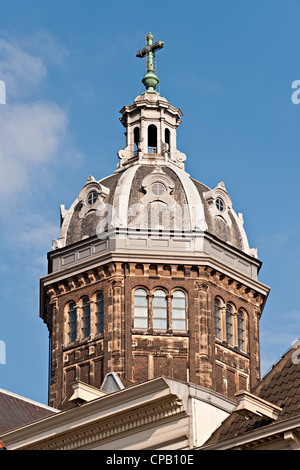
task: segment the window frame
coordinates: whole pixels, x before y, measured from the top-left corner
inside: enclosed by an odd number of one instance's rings
[[[222,340],[223,331],[222,324],[222,314],[223,304],[222,300],[219,297],[215,297],[214,302],[214,330],[215,338]],[[216,335],[216,331],[218,328],[218,335]],[[217,314],[216,310],[218,310],[218,316],[217,316],[216,312]],[[216,305],[216,302],[218,302],[218,305]],[[218,320],[218,325],[216,321],[216,320]]]
[[[94,331],[95,335],[99,335],[104,334],[104,295],[102,291],[99,291],[94,293],[94,302],[95,306],[94,313],[94,322],[93,320],[95,330]],[[101,309],[99,309],[99,304],[101,307]],[[101,325],[101,329],[99,326],[97,325]],[[101,297],[100,299],[98,298]]]
[[[186,292],[179,288],[175,288],[172,292],[171,311],[171,329],[176,332],[179,331],[187,331],[187,304],[188,306],[187,300],[187,296]],[[174,299],[177,299],[176,298],[180,299],[184,299],[184,307],[174,307]],[[174,316],[174,310],[179,310],[184,311],[184,316],[183,318],[179,317]],[[178,321],[179,322],[184,321],[184,328],[174,328],[174,322]],[[181,293],[183,297],[174,297],[175,292]]]
[[[243,307],[237,308],[234,303],[230,301],[226,302],[218,295],[214,297],[214,302],[213,306],[214,310],[213,320],[214,332],[214,336],[216,341],[223,343],[233,348],[238,349],[242,352],[248,354],[248,315],[247,310]],[[239,321],[240,315],[243,315],[243,328],[239,328]],[[216,316],[216,301],[220,302],[219,303],[218,307],[220,315]],[[219,337],[216,333],[218,325],[222,326],[219,330]],[[217,326],[216,320],[218,320],[218,324]]]
[[[133,303],[132,301],[133,309],[133,328],[136,329],[147,330],[149,327],[149,295],[147,289],[143,288],[145,287],[136,287],[133,291]],[[145,309],[147,313],[146,316],[142,315],[142,316],[136,314],[136,307]],[[144,298],[146,301],[146,305],[137,305],[135,301],[137,297]],[[145,319],[146,321],[145,326],[136,325],[135,321],[138,320],[142,320],[140,319]],[[140,295],[136,295],[138,291],[142,291],[145,292],[145,296]]]
[[[168,329],[168,323],[169,325],[168,316],[168,309],[167,294],[164,289],[163,289],[159,287],[153,291],[152,308],[152,328],[155,330],[162,330],[164,331]],[[164,299],[163,304],[165,305],[155,305],[155,301],[159,299]],[[161,327],[162,326],[156,326],[157,321],[161,321],[165,322],[165,326]],[[155,311],[159,311],[157,310],[163,310],[163,312],[161,312],[162,316],[155,315]],[[158,291],[163,293],[163,295],[157,295]]]
[[[226,327],[225,326],[226,339],[227,343],[231,346],[235,346],[235,330],[234,325],[235,319],[234,321],[235,313],[235,309],[232,303],[229,301],[226,305],[226,311],[225,315]]]
[[[164,332],[169,332],[173,331],[175,333],[186,334],[188,327],[188,317],[187,313],[188,305],[187,292],[181,287],[177,287],[172,290],[171,293],[164,287],[160,286],[156,286],[149,291],[145,286],[136,286],[132,292],[132,325],[134,330],[147,330],[152,334]],[[147,295],[147,306],[148,312],[147,321],[141,326],[135,322],[136,318],[147,318],[144,316],[137,316],[135,307],[137,306],[135,302],[135,294],[139,289],[143,290]],[[173,307],[174,304],[173,299],[173,292],[180,292],[182,296],[178,298],[184,299],[184,308],[174,307],[184,312],[184,316],[174,316]],[[176,323],[176,321],[184,323],[184,328],[173,327],[173,318]],[[144,309],[146,309],[146,305],[144,305]],[[158,295],[159,291],[161,295]]]
[[[246,352],[247,344],[247,313],[245,309],[243,308],[239,308],[237,312],[237,340],[239,349]],[[239,324],[239,320],[242,316],[243,326],[242,330]]]
[[[88,296],[83,296],[80,300],[81,315],[80,316],[80,338],[83,339],[89,338],[91,334],[91,315],[90,300]]]
[[[77,326],[78,322],[77,313],[77,305],[75,301],[71,300],[66,303],[65,307],[66,313],[66,326],[67,324],[66,333],[66,344],[70,344],[74,343],[77,339]],[[75,328],[70,329],[70,325],[75,325]],[[70,318],[72,312],[72,318]]]

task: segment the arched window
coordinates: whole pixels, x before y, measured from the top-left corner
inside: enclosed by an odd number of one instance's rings
[[[215,298],[214,305],[214,321],[215,337],[218,339],[222,339],[222,302],[219,298]]]
[[[76,305],[74,301],[70,301],[67,307],[67,327],[68,343],[71,343],[75,341],[77,336],[77,318]]]
[[[166,294],[163,290],[159,289],[154,292],[153,303],[153,329],[167,329],[167,303]]]
[[[167,128],[165,128],[165,143],[169,145],[170,145],[170,130]]]
[[[238,346],[241,350],[245,351],[246,347],[245,348],[246,343],[246,339],[245,335],[246,331],[246,323],[245,312],[241,309],[238,310],[237,321],[237,326],[238,342]]]
[[[228,345],[238,348],[243,352],[247,352],[247,330],[248,326],[247,321],[247,312],[242,308],[237,309],[232,303],[228,302],[225,309],[225,304],[221,298],[216,297],[214,300],[214,318],[215,338],[220,340],[227,341]]]
[[[155,125],[151,124],[148,128],[148,153],[157,153],[157,128]]]
[[[138,151],[138,144],[140,140],[140,132],[139,127],[135,127],[134,130],[134,151],[136,155]]]
[[[180,290],[177,290],[173,292],[172,303],[172,329],[175,330],[186,330],[186,296],[184,292]]]
[[[95,321],[95,334],[102,334],[104,331],[104,297],[102,293],[98,293],[96,297]]]
[[[140,137],[140,132],[139,127],[135,127],[134,130],[134,144],[136,145],[136,149],[137,147],[140,139],[139,135]]]
[[[148,298],[146,290],[140,288],[134,291],[134,327],[137,328],[147,329],[148,327]]]
[[[87,338],[90,334],[90,306],[88,297],[84,297],[82,300],[82,309],[81,324],[82,338]]]
[[[231,304],[227,304],[226,309],[226,340],[228,343],[228,344],[233,346],[234,344],[234,329],[233,325],[234,319],[234,310],[232,305]]]

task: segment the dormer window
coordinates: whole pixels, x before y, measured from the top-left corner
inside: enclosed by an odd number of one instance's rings
[[[155,196],[159,196],[163,194],[166,190],[166,188],[163,183],[157,182],[156,182],[152,184],[151,188],[152,192]]]
[[[98,193],[96,191],[92,191],[88,194],[87,201],[88,205],[90,206],[94,205],[98,198]]]
[[[221,212],[223,212],[225,209],[225,204],[223,200],[219,197],[218,197],[215,202],[217,209]]]

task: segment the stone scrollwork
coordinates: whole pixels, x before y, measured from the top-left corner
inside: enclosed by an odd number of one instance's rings
[[[97,208],[104,200],[109,193],[109,189],[102,185],[97,181],[95,180],[93,176],[89,176],[85,185],[81,191],[78,197],[78,202],[81,206],[79,214],[79,218],[85,217],[87,213],[91,210],[97,210]],[[92,199],[89,197],[92,196]]]
[[[117,166],[121,167],[124,166],[127,162],[132,156],[132,151],[131,153],[128,147],[125,148],[121,149],[118,152],[118,157],[120,160],[119,165]]]
[[[174,160],[177,165],[182,169],[184,169],[184,163],[186,160],[186,154],[183,153],[177,150],[176,150],[173,155],[174,155]]]
[[[142,182],[142,188],[146,195],[141,199],[141,203],[146,206],[150,203],[154,202],[159,200],[164,203],[169,207],[173,206],[175,203],[172,193],[175,187],[174,181],[168,176],[164,172],[160,167],[156,167],[151,173],[146,176]],[[158,184],[162,185],[163,191],[158,195],[153,192],[152,188],[154,184]]]

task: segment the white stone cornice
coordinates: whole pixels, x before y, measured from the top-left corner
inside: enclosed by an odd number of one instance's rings
[[[163,421],[168,421],[171,419],[176,419],[181,415],[185,413],[182,402],[179,398],[169,397],[161,403],[151,403],[145,408],[121,415],[113,416],[107,421],[103,423],[96,423],[87,428],[85,426],[84,430],[74,431],[67,435],[63,433],[50,441],[46,443],[41,442],[33,448],[37,450],[72,450],[79,449],[100,443],[103,444],[106,440],[123,436],[129,433],[136,432],[141,428],[143,429]]]

